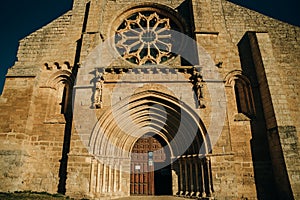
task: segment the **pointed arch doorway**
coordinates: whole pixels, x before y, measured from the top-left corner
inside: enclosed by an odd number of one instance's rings
[[[133,147],[131,157],[131,164],[130,187],[130,195],[172,195],[172,184],[170,152],[169,148],[164,140],[159,135],[151,133],[147,133],[137,140]]]
[[[103,176],[99,178],[105,183],[102,187],[101,194],[106,195],[116,194],[115,190],[117,185],[120,185],[119,189],[121,193],[135,195],[157,195],[162,194],[180,195],[196,197],[205,197],[212,194],[212,189],[210,160],[202,155],[209,154],[208,150],[210,146],[210,140],[203,122],[198,115],[191,107],[172,96],[156,91],[146,91],[137,93],[115,104],[112,110],[107,110],[99,120],[90,139],[89,144],[93,148],[93,153],[103,160]],[[112,163],[117,163],[120,168],[120,173],[115,173]],[[160,154],[160,161],[157,158],[158,149],[163,146],[164,152]],[[149,158],[152,151],[153,165],[149,165]],[[155,146],[150,145],[155,143],[160,146]],[[148,169],[152,166],[152,171]],[[201,150],[202,154],[198,154]]]

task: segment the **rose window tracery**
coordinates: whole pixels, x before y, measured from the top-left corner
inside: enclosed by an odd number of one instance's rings
[[[172,52],[172,33],[171,29],[176,26],[169,18],[157,13],[153,11],[142,11],[133,14],[122,22],[122,23],[118,28],[116,32],[115,39],[115,46],[120,55],[125,59],[130,62],[138,65],[151,64],[158,64],[166,61],[172,57],[175,56]]]

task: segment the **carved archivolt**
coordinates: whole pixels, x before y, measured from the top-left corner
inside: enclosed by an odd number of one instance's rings
[[[69,86],[73,86],[75,81],[75,78],[71,71],[67,70],[59,70],[57,71],[51,75],[46,84],[49,87],[53,88],[57,88],[57,85],[60,83],[68,84]]]
[[[237,79],[242,80],[247,84],[251,85],[250,84],[250,81],[248,79],[244,74],[243,76],[243,72],[240,70],[234,70],[229,73],[228,73],[224,79],[225,83],[225,86],[234,86],[235,82]]]

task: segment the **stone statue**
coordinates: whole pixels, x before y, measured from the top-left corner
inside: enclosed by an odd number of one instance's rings
[[[101,73],[100,72],[97,76],[96,82],[96,86],[94,98],[94,103],[96,108],[102,108],[103,98],[102,100],[103,93],[103,89],[104,79]]]
[[[194,86],[193,87],[193,88],[195,92],[198,105],[198,108],[205,108],[205,106],[202,102],[204,97],[203,92],[203,84],[201,83],[202,81],[202,77],[199,72],[196,71],[196,69],[194,69],[192,75],[191,79]]]

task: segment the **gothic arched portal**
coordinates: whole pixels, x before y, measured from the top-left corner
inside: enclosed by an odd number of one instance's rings
[[[181,194],[195,196],[205,196],[212,193],[210,166],[210,160],[205,156],[209,153],[210,145],[209,138],[203,123],[197,114],[190,107],[174,97],[170,95],[156,91],[148,90],[140,92],[120,101],[109,109],[101,116],[92,133],[89,144],[90,150],[97,159],[104,163],[104,169],[105,179],[111,180],[105,186],[104,192],[112,192],[110,188],[116,188],[116,184],[124,192],[130,192],[130,176],[132,167],[130,164],[136,151],[141,150],[137,155],[146,157],[148,163],[149,153],[152,147],[154,151],[165,151],[159,156],[165,156],[164,161],[159,163],[157,168],[153,167],[147,168],[149,172],[157,170],[172,168],[172,174],[169,178],[173,185],[172,194]],[[153,135],[152,141],[156,141],[157,146],[148,146],[148,149],[143,150],[137,146],[149,132]],[[112,174],[116,174],[119,178],[115,177],[109,178]],[[121,186],[121,182],[127,182],[126,186]],[[120,173],[114,171],[116,166]],[[141,169],[142,166],[137,166],[137,170]],[[117,180],[119,183],[112,183]],[[150,145],[149,143],[144,145]]]

